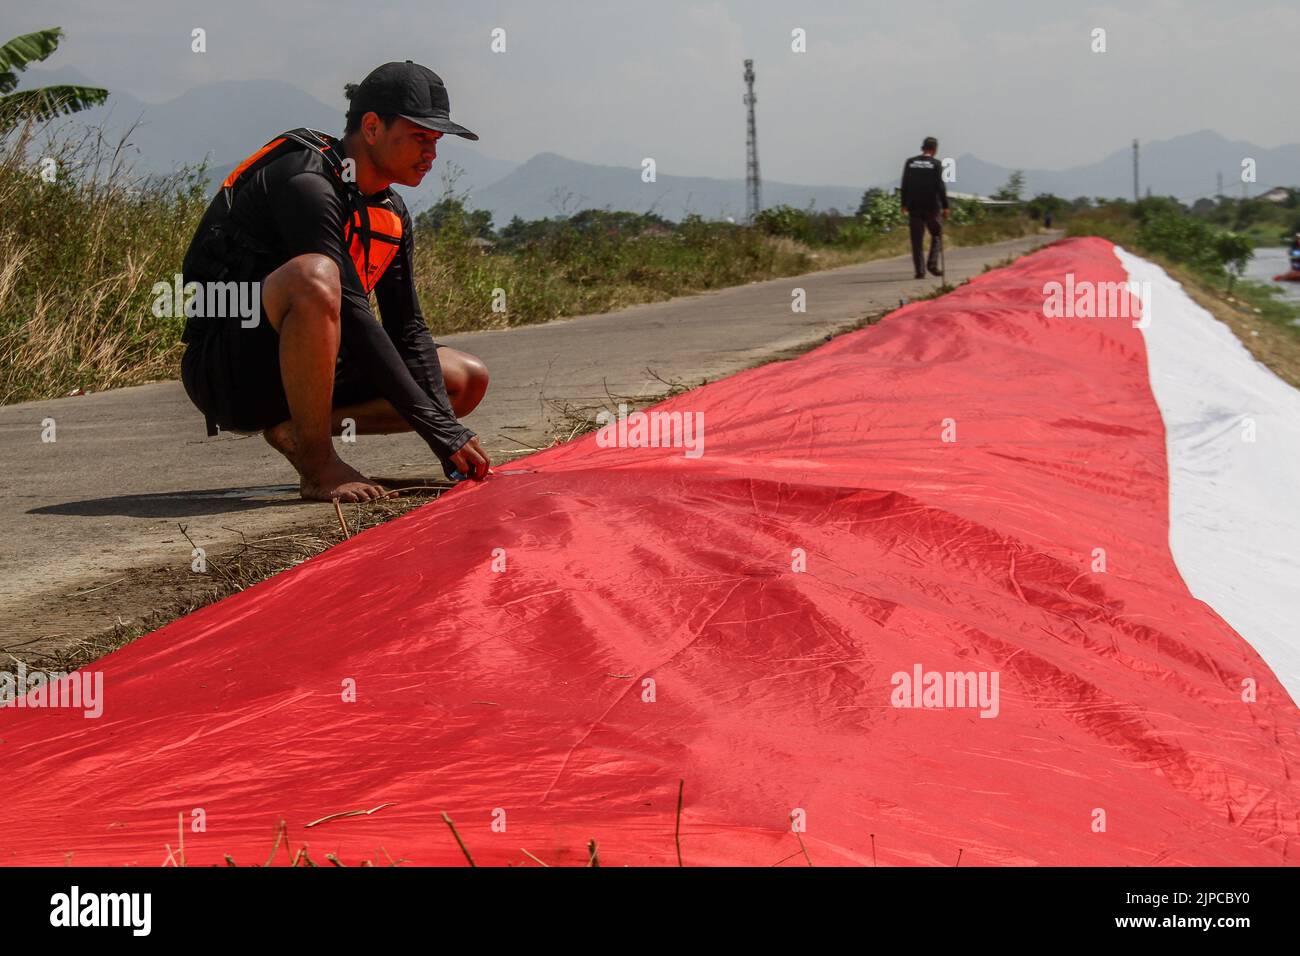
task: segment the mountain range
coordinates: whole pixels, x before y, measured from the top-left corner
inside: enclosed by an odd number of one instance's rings
[[[546,152],[519,163],[491,156],[468,142],[448,136],[438,145],[442,176],[431,176],[416,190],[401,190],[414,212],[435,202],[448,189],[447,175],[454,177],[453,191],[467,196],[471,207],[490,210],[498,227],[516,215],[529,219],[571,214],[587,207],[655,213],[675,221],[692,212],[710,219],[744,216],[745,184],[743,177],[725,179],[659,173],[653,183],[643,182],[640,168],[599,165]],[[286,128],[308,126],[338,133],[342,125],[342,107],[330,107],[289,83],[273,80],[241,80],[203,84],[162,103],[149,104],[124,93],[113,93],[107,103],[64,121],[80,125],[102,125],[115,136],[129,131],[129,155],[140,172],[167,173],[182,165],[207,161],[209,180],[217,183],[245,156]],[[1300,184],[1300,143],[1268,149],[1203,130],[1141,145],[1141,189],[1159,195],[1174,195],[1186,201],[1216,193],[1216,174],[1222,174],[1226,193],[1238,195],[1242,158],[1255,159],[1258,181],[1248,188],[1255,195],[1272,186]],[[1024,169],[1026,197],[1047,191],[1063,197],[1132,197],[1132,149],[1127,143],[1102,159],[1061,170]],[[762,204],[854,211],[866,187],[894,188],[898,175],[892,172],[874,181],[853,185],[805,185],[766,180],[762,184]],[[1013,168],[992,163],[968,153],[957,156],[954,191],[985,196],[1005,184]],[[25,72],[22,88],[60,83],[95,84],[73,68]]]

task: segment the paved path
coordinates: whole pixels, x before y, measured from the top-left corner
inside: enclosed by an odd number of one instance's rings
[[[0,408],[0,649],[22,641],[63,640],[111,627],[118,615],[140,613],[141,607],[114,606],[110,582],[127,569],[173,562],[189,566],[191,549],[176,527],[182,521],[196,542],[212,549],[238,540],[236,533],[265,534],[317,517],[328,504],[300,502],[292,469],[257,436],[205,438],[204,423],[176,381]],[[591,406],[605,401],[605,388],[617,395],[653,395],[665,387],[645,372],[696,385],[798,350],[869,316],[897,306],[901,297],[931,292],[936,280],[914,281],[908,259],[893,258],[534,326],[450,336],[445,342],[483,357],[493,378],[485,404],[465,420],[492,456],[548,443],[556,414],[548,400]],[[339,445],[345,458],[369,474],[401,477],[441,476],[440,469],[419,438],[401,436],[359,436],[355,445]],[[946,256],[953,283],[1059,237],[1052,233],[986,246],[950,250]],[[69,611],[69,598],[86,589],[103,588],[90,620]],[[806,289],[807,312],[791,312],[791,289]],[[43,444],[41,422],[48,417],[56,421],[57,441]]]

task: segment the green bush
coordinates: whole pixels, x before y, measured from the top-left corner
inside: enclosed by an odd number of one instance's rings
[[[1249,242],[1235,233],[1215,229],[1202,220],[1170,211],[1166,208],[1141,213],[1137,235],[1138,247],[1144,251],[1158,253],[1207,273],[1223,275],[1230,264],[1238,273],[1252,252]]]
[[[770,235],[786,237],[807,243],[814,242],[814,233],[813,214],[809,211],[801,210],[788,205],[780,205],[764,209],[757,214],[754,221],[755,227]]]
[[[969,225],[984,222],[989,218],[987,208],[977,201],[972,199],[959,198],[950,201],[950,222],[954,225]]]
[[[1147,197],[1136,203],[1121,201],[1099,201],[1096,208],[1075,213],[1066,227],[1069,235],[1096,235],[1145,253],[1159,255],[1208,276],[1221,278],[1228,274],[1240,275],[1252,253],[1253,245],[1249,237],[1233,231],[1216,228],[1209,218],[1190,211],[1175,199],[1168,197]]]
[[[906,219],[901,210],[901,200],[896,192],[876,191],[864,199],[863,208],[860,218],[863,225],[870,231],[876,233],[888,232],[906,224]]]
[[[462,197],[448,195],[415,217],[414,222],[415,228],[439,233],[454,233],[469,237],[491,239],[493,235],[491,213],[484,210],[472,210],[467,208]]]

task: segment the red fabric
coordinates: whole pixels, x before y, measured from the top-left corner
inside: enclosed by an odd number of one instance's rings
[[[521,847],[550,864],[582,863],[594,837],[604,864],[673,864],[678,779],[686,781],[681,843],[686,864],[805,864],[788,815],[805,811],[804,845],[816,865],[873,863],[884,864],[994,864],[1279,864],[1296,862],[1298,713],[1259,656],[1184,586],[1169,554],[1164,430],[1148,384],[1143,338],[1128,320],[1044,319],[1044,281],[1125,281],[1109,244],[1093,239],[1061,243],[792,361],[758,368],[677,397],[660,408],[705,413],[705,454],[691,461],[677,448],[598,448],[594,434],[511,466],[534,470],[468,486],[250,590],[185,618],[104,659],[105,715],[97,721],[64,711],[0,710],[7,783],[0,793],[0,863],[159,864],[176,840],[176,814],[203,808],[207,831],[185,833],[188,863],[265,861],[280,815],[317,861],[333,850],[346,864],[390,855],[426,865],[465,862],[439,812],[447,811],[479,864],[526,863]],[[924,669],[1000,672],[1000,715],[891,707],[892,673]],[[388,803],[384,810],[303,829],[312,819]],[[1241,702],[1241,678],[1258,680],[1258,702]],[[1106,549],[1108,572],[1091,572],[1094,548]],[[956,420],[957,442],[940,441],[944,418]],[[807,551],[807,572],[790,570],[794,548]],[[345,678],[357,681],[357,702],[341,702]],[[505,549],[507,572],[491,571],[494,548]],[[1106,811],[1106,832],[1092,832],[1094,807]],[[643,702],[643,678],[656,681],[656,701]],[[495,808],[505,810],[506,832],[491,829]]]

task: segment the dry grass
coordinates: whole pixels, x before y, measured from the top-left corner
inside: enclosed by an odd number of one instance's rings
[[[180,319],[152,315],[154,282],[171,281],[203,207],[199,181],[190,172],[168,182],[138,179],[125,165],[122,142],[112,146],[90,135],[78,140],[44,141],[42,131],[29,126],[10,135],[0,146],[0,403],[62,395],[78,388],[107,388],[174,376],[179,356]],[[53,158],[57,175],[52,183],[42,177],[35,158]]]
[[[295,853],[288,831],[287,823],[282,817],[278,822],[270,853],[265,862],[245,864],[256,868],[267,868],[273,866],[282,846],[288,866],[292,868],[316,868],[320,866],[309,854],[309,843],[302,843]],[[161,866],[188,867],[184,851],[184,815],[178,815],[178,846],[174,849],[169,845],[165,845],[167,855]],[[395,859],[382,846],[377,849],[384,858],[383,866],[394,867],[410,861],[401,858]],[[334,867],[348,867],[335,853],[327,852],[321,857]],[[363,859],[351,865],[361,867],[376,867],[377,853],[374,859]],[[227,867],[237,867],[241,865],[229,854],[224,854],[224,860]]]
[[[254,867],[270,867],[274,865],[282,846],[288,866],[309,868],[320,866],[310,856],[305,842],[294,853],[286,819],[280,818],[277,823],[274,839],[266,862],[249,864]],[[685,867],[681,841],[681,827],[684,804],[685,780],[681,779],[678,786],[673,838],[678,867]],[[178,812],[178,839],[176,848],[166,845],[167,856],[163,861],[162,866],[187,867],[184,845],[184,815]],[[444,811],[440,815],[470,868],[478,868],[473,855],[449,815]],[[305,829],[331,820],[372,814],[395,804],[389,803],[367,810],[353,810],[341,811],[304,825]],[[774,868],[800,855],[810,868],[815,865],[802,836],[791,828],[800,849],[768,865]],[[598,868],[602,866],[596,841],[592,838],[581,853],[586,859],[585,867]],[[519,848],[524,857],[544,868],[552,866],[525,848]],[[410,860],[393,859],[382,845],[379,849],[386,861],[385,865],[395,867]],[[334,853],[325,853],[323,858],[336,867],[348,866]],[[363,859],[354,865],[361,867],[375,867],[375,859]],[[228,868],[240,866],[229,853],[223,857]],[[873,865],[876,857],[875,835],[871,834]],[[963,850],[959,849],[956,866],[959,866]]]
[[[210,196],[204,173],[196,167],[164,179],[136,175],[125,162],[124,142],[106,143],[93,131],[77,139],[28,126],[0,141],[0,405],[178,377],[183,318],[153,315],[155,283],[171,283]],[[560,224],[541,240],[485,254],[458,233],[417,233],[415,276],[423,310],[434,335],[533,324],[561,317],[605,312],[636,304],[897,255],[907,248],[906,230],[866,234],[858,244],[816,246],[732,224],[689,219],[664,235],[621,235]],[[955,246],[991,242],[1032,231],[1024,220],[1006,219],[948,227]],[[54,158],[58,174],[51,183],[41,176],[37,157]],[[506,312],[493,311],[498,289],[505,295]]]
[[[1250,301],[1226,293],[1192,271],[1166,261],[1161,264],[1183,287],[1193,300],[1227,325],[1256,359],[1293,387],[1300,388],[1300,328],[1268,319],[1261,309]]]
[[[597,414],[604,411],[617,418],[620,403],[629,411],[651,406],[696,387],[679,381],[665,379],[650,368],[645,368],[646,374],[666,387],[656,394],[635,396],[611,393],[605,384],[606,401],[593,404],[577,404],[546,399],[550,409],[551,445],[563,444],[598,428]],[[703,379],[698,385],[706,384]]]

